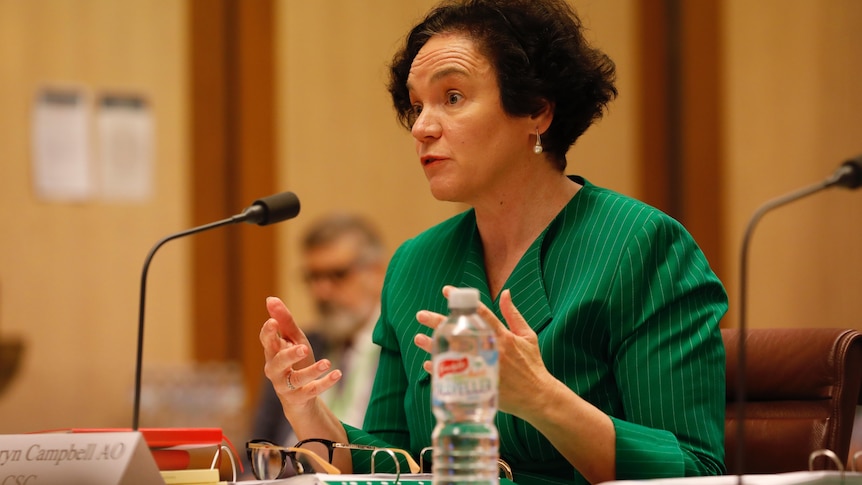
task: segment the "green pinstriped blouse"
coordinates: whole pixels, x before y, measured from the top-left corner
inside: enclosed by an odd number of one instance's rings
[[[728,307],[725,291],[690,235],[678,222],[646,204],[574,177],[583,186],[527,251],[507,281],[515,304],[537,334],[545,365],[554,376],[612,418],[616,432],[616,479],[627,479],[720,474],[724,472],[725,355],[718,324]],[[498,295],[489,295],[474,211],[470,210],[446,221],[405,242],[395,253],[388,268],[382,299],[382,311],[373,338],[383,349],[362,431],[345,425],[351,442],[405,448],[416,454],[429,444],[435,420],[430,408],[430,378],[421,365],[430,356],[412,343],[416,332],[432,333],[414,319],[420,308],[446,314],[448,306],[440,290],[446,284],[480,289],[483,301],[500,317]],[[522,420],[500,411],[495,420],[500,433],[500,455],[513,467],[515,483],[587,483],[536,429]],[[354,453],[354,472],[369,472],[368,453]]]

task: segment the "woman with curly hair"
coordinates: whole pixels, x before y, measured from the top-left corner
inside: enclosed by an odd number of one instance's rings
[[[613,61],[586,41],[579,18],[564,0],[466,0],[441,3],[411,30],[391,63],[389,88],[398,118],[413,135],[419,164],[436,199],[466,203],[470,209],[406,241],[393,256],[388,269],[374,339],[382,350],[363,429],[344,425],[316,399],[342,376],[326,360],[315,361],[302,332],[280,299],[272,298],[266,303],[271,317],[260,331],[268,375],[298,436],[405,449],[414,454],[429,445],[435,420],[431,410],[428,362],[433,328],[443,320],[450,286],[478,288],[483,302],[479,312],[496,331],[500,358],[499,409],[496,419],[500,456],[512,467],[515,483],[599,483],[607,480],[718,474],[724,473],[724,351],[718,324],[728,307],[725,290],[688,232],[677,221],[644,203],[597,186],[582,177],[565,175],[567,152],[616,95]],[[368,471],[368,453],[342,454],[333,461],[343,470]]]

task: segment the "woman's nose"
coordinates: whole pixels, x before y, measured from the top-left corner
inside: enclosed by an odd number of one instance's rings
[[[430,138],[439,138],[442,131],[442,126],[431,108],[426,108],[418,115],[412,127],[411,132],[413,136],[416,140],[421,141]]]

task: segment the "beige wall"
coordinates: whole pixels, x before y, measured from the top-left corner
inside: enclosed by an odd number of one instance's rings
[[[159,237],[187,226],[187,186],[186,133],[185,13],[182,2],[171,0],[39,0],[1,0],[0,9],[0,228],[0,338],[15,336],[24,339],[27,346],[17,379],[0,397],[0,434],[70,426],[131,426],[131,396],[137,328],[138,292],[141,268],[146,253]],[[35,199],[31,175],[31,111],[37,87],[54,84],[75,85],[86,89],[94,96],[106,91],[124,91],[147,96],[156,123],[154,197],[145,203],[108,203],[98,199],[77,203],[46,202]],[[153,361],[181,361],[187,358],[188,332],[185,326],[188,270],[182,241],[161,251],[150,272],[146,359]]]
[[[768,200],[824,179],[845,160],[862,152],[862,45],[858,41],[858,27],[862,21],[862,3],[855,0],[828,0],[813,2],[806,0],[730,0],[726,2],[726,136],[727,238],[725,247],[728,261],[738,262],[743,230],[755,209]],[[749,307],[748,321],[751,326],[845,326],[862,329],[860,294],[862,290],[862,193],[833,189],[768,213],[756,228],[750,252]],[[736,289],[738,270],[734,268],[731,288]],[[732,304],[739,300],[739,293],[733,293]]]
[[[67,426],[125,426],[129,424],[139,276],[144,255],[159,237],[188,226],[187,94],[185,2],[170,0],[0,0],[0,309],[0,337],[19,336],[29,345],[17,379],[0,397],[0,434]],[[335,0],[308,2],[284,0],[278,3],[279,187],[296,192],[304,203],[301,216],[278,227],[284,248],[279,291],[304,319],[311,316],[295,267],[296,237],[315,216],[334,209],[355,209],[382,223],[390,247],[462,208],[433,200],[415,160],[411,139],[394,121],[385,90],[385,65],[409,24],[431,3],[427,0]],[[795,1],[773,0],[728,0],[725,4],[726,166],[727,260],[737,261],[742,228],[755,207],[768,199],[824,177],[846,157],[862,152],[860,133],[862,55],[851,27],[862,24],[862,4],[854,0]],[[30,114],[33,92],[43,83],[75,83],[93,91],[124,90],[144,94],[150,99],[156,124],[156,180],[153,200],[138,204],[117,204],[96,200],[75,204],[46,203],[34,199],[30,169]],[[833,191],[767,216],[758,230],[753,253],[752,326],[838,325],[860,327],[856,294],[862,289],[859,218],[862,194]],[[594,39],[618,62],[620,95],[607,118],[590,131],[571,154],[570,172],[638,197],[636,72],[635,0],[575,1]],[[178,240],[161,249],[150,274],[146,360],[154,364],[189,360],[188,245]],[[736,273],[727,283],[735,303]]]

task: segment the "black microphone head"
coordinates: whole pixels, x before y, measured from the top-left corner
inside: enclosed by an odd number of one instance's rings
[[[854,158],[845,161],[827,181],[827,186],[841,186],[850,189],[855,189],[862,186],[862,155],[859,155]]]
[[[251,206],[243,212],[243,222],[253,223],[263,226],[276,223],[296,217],[300,210],[300,202],[297,196],[293,193],[288,191],[255,200]]]

